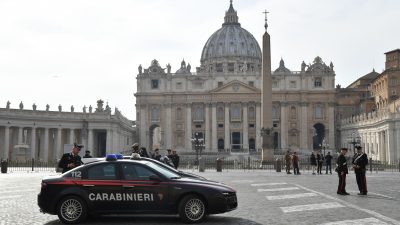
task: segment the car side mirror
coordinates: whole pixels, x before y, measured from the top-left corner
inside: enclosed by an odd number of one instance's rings
[[[149,178],[149,180],[159,183],[157,182],[161,182],[160,176],[159,178],[157,175],[150,175]]]

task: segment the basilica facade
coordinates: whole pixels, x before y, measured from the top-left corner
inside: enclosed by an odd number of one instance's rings
[[[173,73],[169,64],[163,69],[157,60],[153,60],[148,67],[139,66],[137,78],[136,107],[137,129],[140,145],[148,148],[175,149],[181,152],[194,152],[192,140],[195,135],[203,140],[203,151],[208,152],[250,153],[260,151],[262,146],[261,127],[261,73],[262,55],[260,47],[254,36],[240,25],[237,13],[231,4],[225,14],[223,26],[213,33],[204,45],[200,60],[201,64],[193,72],[190,64],[183,61],[177,71]],[[278,154],[290,149],[306,153],[323,147],[335,148],[335,74],[332,62],[327,65],[318,55],[309,63],[299,63],[299,71],[294,71],[286,68],[283,58],[272,73],[272,95],[273,143],[274,151]]]

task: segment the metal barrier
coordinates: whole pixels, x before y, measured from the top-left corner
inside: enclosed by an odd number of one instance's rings
[[[18,172],[16,171],[25,172],[54,172],[56,171],[57,163],[56,161],[50,162],[45,162],[37,160],[31,159],[32,160],[18,161],[8,161],[8,172]]]

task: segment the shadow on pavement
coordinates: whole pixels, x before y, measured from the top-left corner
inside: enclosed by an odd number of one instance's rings
[[[150,225],[161,224],[166,225],[170,225],[185,224],[180,221],[178,217],[173,217],[169,216],[163,217],[112,217],[106,216],[108,217],[101,217],[94,219],[88,220],[81,224],[116,224],[120,225],[131,224]],[[214,216],[208,216],[205,221],[200,224],[219,225],[224,225],[222,224],[231,225],[263,225],[257,222],[246,219],[234,217]],[[58,220],[54,220],[44,224],[48,225],[63,224]]]

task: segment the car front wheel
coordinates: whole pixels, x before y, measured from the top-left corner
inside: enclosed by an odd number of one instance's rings
[[[206,208],[204,200],[203,200],[199,197],[195,195],[188,195],[182,199],[179,205],[179,215],[183,222],[188,223],[196,223],[200,222],[204,220],[206,216]]]
[[[57,213],[60,220],[64,223],[69,224],[73,224],[81,222],[85,220],[87,215],[87,210],[86,205],[79,197],[73,196],[69,196],[64,198],[59,202],[57,209]]]

